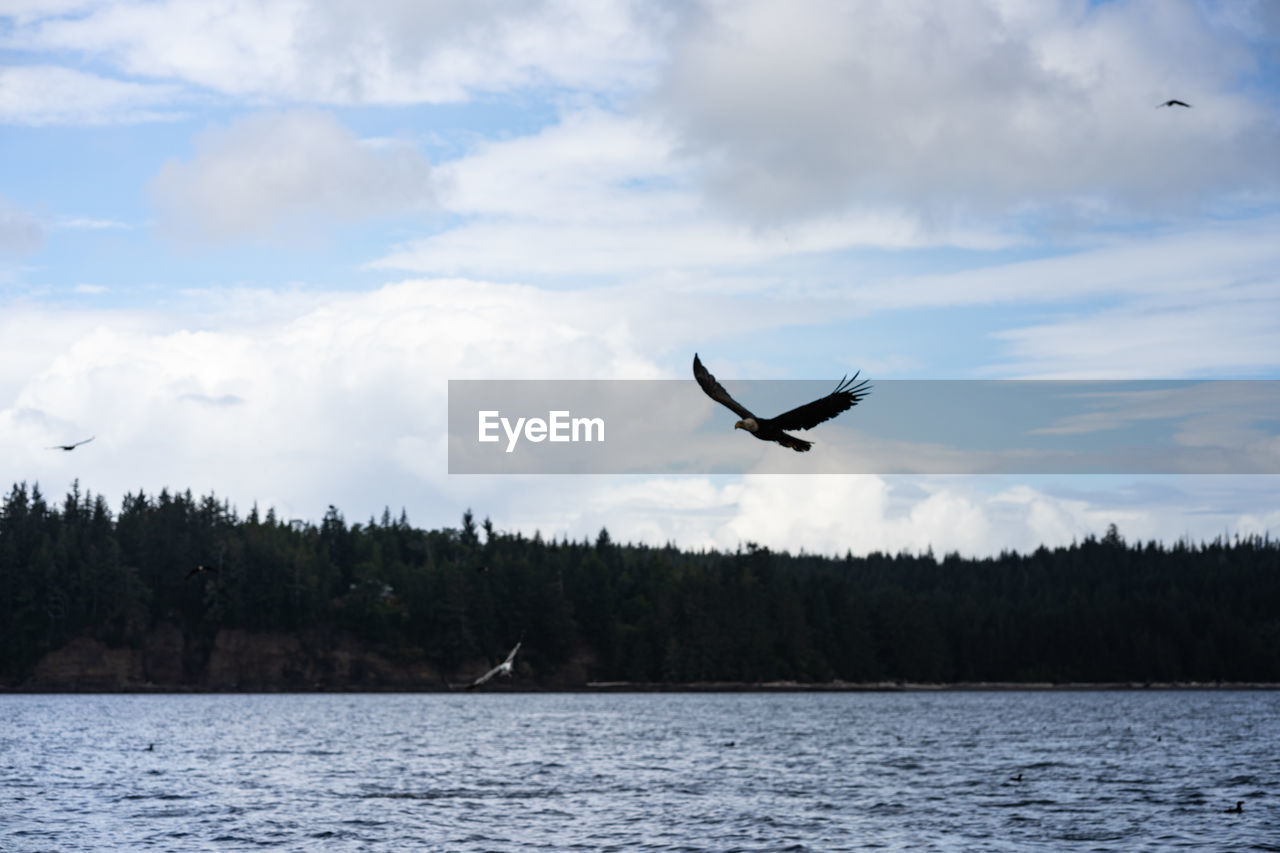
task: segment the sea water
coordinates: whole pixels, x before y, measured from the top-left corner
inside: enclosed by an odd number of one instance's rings
[[[514,851],[518,850],[823,851],[878,849],[951,850],[1280,850],[1280,693],[1259,691],[982,692],[797,693],[50,695],[0,695],[0,851],[159,850],[369,850]],[[1239,800],[1243,813],[1224,813]]]

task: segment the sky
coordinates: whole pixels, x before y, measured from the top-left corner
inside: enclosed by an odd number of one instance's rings
[[[777,458],[742,476],[449,475],[446,448],[449,379],[689,379],[695,351],[723,382],[739,379],[1040,379],[1280,379],[1280,6],[1266,2],[1019,0],[821,2],[402,0],[342,2],[0,0],[0,481],[36,483],[54,497],[78,483],[116,505],[126,492],[187,489],[314,522],[333,504],[353,523],[403,509],[419,527],[455,526],[468,506],[500,529],[579,539],[607,526],[615,540],[732,549],[745,542],[817,553],[925,551],[979,555],[1065,544],[1115,525],[1131,541],[1280,532],[1280,476],[799,476]],[[856,409],[844,417],[830,441],[857,441]],[[724,442],[749,441],[723,411]],[[48,446],[95,437],[70,454]]]

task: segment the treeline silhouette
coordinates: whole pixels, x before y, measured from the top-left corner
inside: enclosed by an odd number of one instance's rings
[[[1053,549],[981,559],[902,554],[836,558],[773,551],[750,543],[732,553],[616,544],[603,529],[594,542],[553,541],[500,531],[466,513],[459,529],[425,530],[412,527],[403,513],[349,525],[333,506],[319,524],[285,520],[255,507],[243,518],[227,502],[188,493],[127,494],[117,515],[102,497],[74,488],[60,504],[49,504],[36,487],[17,484],[0,505],[0,678],[13,685],[28,677],[41,656],[84,634],[116,646],[136,646],[160,622],[176,624],[191,641],[206,643],[222,627],[276,632],[315,628],[348,631],[399,660],[426,660],[446,672],[477,658],[498,659],[523,635],[523,675],[536,681],[588,651],[591,679],[651,682],[798,680],[965,682],[1280,681],[1280,544],[1267,538],[1127,545],[1113,525],[1104,536]],[[211,570],[187,577],[201,563]]]

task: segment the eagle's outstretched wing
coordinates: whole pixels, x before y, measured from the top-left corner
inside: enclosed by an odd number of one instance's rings
[[[743,418],[755,418],[754,414],[731,397],[728,393],[706,369],[701,362],[696,352],[693,364],[693,370],[695,378],[700,386],[709,397],[727,407]]]
[[[59,449],[65,451],[71,451],[80,446],[93,441],[96,436],[92,436],[89,438],[72,444],[64,445],[57,445],[48,447],[47,449]]]
[[[849,409],[868,395],[871,387],[868,380],[857,381],[858,373],[851,378],[842,379],[833,392],[824,397],[786,412],[770,420],[771,424],[783,430],[806,430],[828,420]]]

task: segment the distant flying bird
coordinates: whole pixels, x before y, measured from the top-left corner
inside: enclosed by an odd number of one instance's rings
[[[90,438],[71,444],[50,446],[45,449],[58,449],[69,452],[82,445],[93,441],[96,436],[91,436]]]
[[[856,383],[858,372],[851,378],[843,378],[831,394],[770,419],[757,417],[730,396],[727,392],[706,369],[696,353],[692,368],[697,382],[708,396],[735,412],[742,418],[733,427],[744,429],[760,440],[777,442],[798,452],[808,451],[813,443],[788,434],[783,430],[806,430],[835,417],[858,403],[869,394],[870,387],[867,380]]]
[[[202,574],[218,572],[222,567],[226,549],[226,545],[224,541],[219,547],[219,556],[218,565],[214,566],[202,563],[197,565],[186,574],[184,580],[188,580],[194,576]]]
[[[1170,107],[1179,106],[1190,109],[1191,105],[1183,101],[1175,99],[1171,99],[1157,106],[1162,107]]]
[[[1238,800],[1234,808],[1229,808],[1224,810],[1225,813],[1242,813],[1243,809],[1243,802]]]
[[[479,686],[485,683],[497,675],[510,676],[513,670],[514,664],[514,660],[522,644],[522,641],[518,641],[515,647],[511,650],[506,659],[470,684],[467,689],[471,689]]]
[[[188,571],[184,579],[187,580],[196,575],[200,574],[217,572],[219,568],[202,564],[201,564]]]

